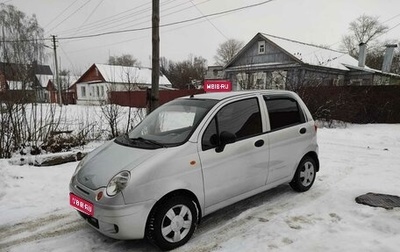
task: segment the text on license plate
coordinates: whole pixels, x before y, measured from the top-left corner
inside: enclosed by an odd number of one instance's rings
[[[77,196],[72,193],[70,193],[70,205],[79,211],[80,211],[90,216],[93,216],[94,214],[94,208],[93,204]]]

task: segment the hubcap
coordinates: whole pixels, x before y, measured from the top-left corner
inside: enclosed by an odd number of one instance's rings
[[[189,232],[192,225],[192,214],[189,208],[184,205],[177,205],[168,210],[163,219],[162,224],[162,234],[164,238],[171,243],[175,243],[180,241],[186,237]]]
[[[311,162],[305,162],[302,169],[300,173],[300,180],[302,185],[306,187],[310,185],[313,181],[315,175],[314,166]]]

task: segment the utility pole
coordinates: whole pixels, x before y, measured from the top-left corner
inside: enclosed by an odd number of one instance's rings
[[[156,109],[159,105],[159,78],[160,74],[159,57],[160,52],[159,47],[160,49],[159,42],[160,44],[159,31],[159,27],[160,19],[159,12],[160,14],[159,0],[153,0],[152,3],[152,85],[150,99],[150,108],[149,113]]]
[[[57,57],[56,40],[56,36],[54,35],[52,35],[53,41],[54,56],[55,62],[55,83],[54,83],[58,90],[58,97],[59,105],[62,106],[62,95],[61,84],[59,80],[59,76],[58,63]]]

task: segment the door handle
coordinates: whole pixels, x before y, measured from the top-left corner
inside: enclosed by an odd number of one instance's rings
[[[254,145],[256,146],[254,147],[260,147],[264,145],[264,140],[261,139],[261,140],[256,141]]]
[[[305,134],[307,130],[305,129],[307,128],[301,128],[299,132],[301,134]]]

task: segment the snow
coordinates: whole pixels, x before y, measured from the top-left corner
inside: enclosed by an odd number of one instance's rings
[[[142,67],[134,67],[122,66],[99,64],[95,64],[96,67],[100,72],[106,81],[112,83],[129,83],[152,84],[152,72],[150,68]],[[165,86],[171,86],[170,82],[164,75],[160,75],[159,80],[159,84]]]
[[[322,66],[344,70],[348,71],[350,69],[345,65],[352,66],[358,66],[358,61],[346,53],[336,51],[318,46],[313,45],[274,36],[268,34],[262,33],[263,37],[264,36],[289,53],[296,57],[303,62],[311,65]]]
[[[318,129],[321,169],[313,186],[307,193],[296,193],[286,184],[228,207],[205,217],[189,242],[174,251],[352,251],[398,251],[400,244],[400,207],[389,210],[360,205],[354,201],[357,196],[370,192],[400,195],[399,181],[400,177],[400,124],[386,125],[381,124],[351,125],[340,128],[326,128]],[[0,160],[0,251],[157,251],[157,249],[145,241],[118,241],[105,237],[88,226],[69,205],[68,194],[68,184],[77,162],[48,167],[20,166],[11,165],[7,160]]]

